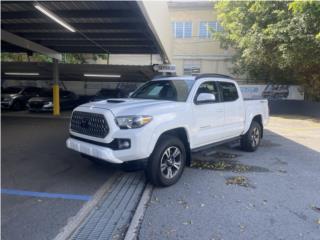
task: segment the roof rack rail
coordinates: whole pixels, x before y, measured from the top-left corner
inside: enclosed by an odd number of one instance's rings
[[[206,78],[213,77],[220,78],[233,79],[232,77],[227,75],[221,74],[212,73],[209,73],[205,74],[200,74],[196,76],[195,80],[201,79],[202,78]]]

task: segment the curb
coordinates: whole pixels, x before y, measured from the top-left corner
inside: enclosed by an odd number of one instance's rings
[[[151,197],[153,189],[153,187],[152,185],[148,183],[145,188],[142,195],[140,200],[133,217],[131,222],[126,233],[124,240],[134,240],[138,239],[138,235],[140,226],[144,217],[146,209]]]
[[[86,203],[74,217],[70,218],[66,226],[65,226],[61,229],[59,234],[53,239],[56,240],[66,240],[70,238],[71,236],[85,219],[100,202],[103,198],[104,196],[108,194],[111,188],[115,182],[117,178],[122,174],[118,173],[115,173],[102,185],[94,195],[90,201]]]

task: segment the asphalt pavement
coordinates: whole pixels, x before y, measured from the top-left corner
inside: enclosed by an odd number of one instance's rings
[[[107,166],[98,166],[85,159],[81,158],[79,154],[65,148],[65,141],[68,136],[69,119],[51,118],[31,118],[21,116],[2,116],[1,121],[1,150],[2,154],[1,165],[2,204],[1,215],[1,239],[25,240],[52,239],[58,234],[61,228],[67,224],[69,219],[75,215],[81,208],[110,177],[117,170]]]
[[[320,124],[319,120],[291,117],[272,117],[259,150],[253,153],[242,152],[236,147],[225,146],[217,148],[216,151],[209,151],[193,156],[193,167],[187,168],[179,182],[173,186],[166,188],[155,188],[145,214],[138,236],[138,240],[145,240],[182,239],[186,240],[203,239],[227,240],[234,239],[297,239],[320,240]]]

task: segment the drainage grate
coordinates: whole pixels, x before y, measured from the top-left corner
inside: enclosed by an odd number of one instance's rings
[[[88,217],[85,222],[83,222],[70,239],[77,240],[82,240],[93,239],[98,240],[119,239],[123,239],[130,222],[140,198],[146,183],[144,176],[141,172],[135,173],[127,173],[117,179],[114,185],[103,201],[101,203]]]

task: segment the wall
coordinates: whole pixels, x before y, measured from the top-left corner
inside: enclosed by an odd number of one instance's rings
[[[220,42],[207,38],[199,38],[199,26],[201,21],[217,21],[217,16],[213,9],[213,3],[208,3],[204,4],[200,2],[196,3],[194,2],[186,5],[182,3],[175,3],[174,6],[169,7],[170,16],[171,22],[182,21],[192,21],[192,38],[177,39],[173,37],[173,64],[176,64],[178,75],[182,75],[184,63],[187,60],[193,60],[200,61],[201,68],[200,69],[201,73],[218,73],[230,75],[232,76],[231,71],[232,64],[231,59],[234,53],[234,49],[227,49],[227,50],[220,48]]]
[[[166,1],[138,1],[138,4],[150,28],[159,44],[160,47],[165,54],[163,55],[164,61],[171,62],[172,58],[172,34],[170,21],[168,5]]]
[[[272,101],[269,101],[270,114],[273,115],[285,114],[288,115],[297,115],[308,116],[320,119],[320,102],[313,102],[294,100],[276,100]]]
[[[277,85],[267,84],[269,85],[261,84],[241,84],[240,87],[242,94],[244,98],[266,98],[275,100],[276,99],[297,100],[304,100],[304,93],[303,88],[297,85],[283,85],[275,84]]]

